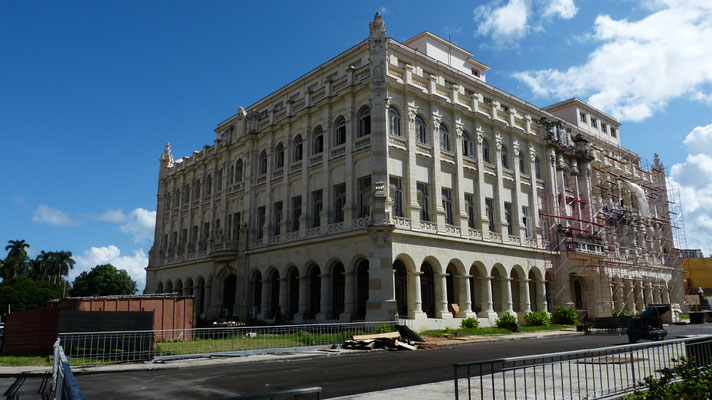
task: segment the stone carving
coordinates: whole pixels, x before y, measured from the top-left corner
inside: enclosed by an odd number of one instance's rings
[[[164,151],[160,158],[160,161],[165,164],[169,167],[172,167],[174,162],[173,157],[171,151],[170,144],[168,143],[167,142],[164,148]]]
[[[574,143],[570,128],[567,128],[565,124],[562,120],[552,121],[545,117],[542,117],[538,122],[545,127],[546,133],[545,139],[559,144],[564,147],[573,147]]]
[[[375,16],[369,24],[370,32],[370,36],[385,36],[386,34],[385,27],[385,23],[382,18],[380,12],[376,12]]]
[[[408,110],[408,114],[409,122],[414,123],[415,119],[417,115],[417,110],[413,108],[409,108]]]

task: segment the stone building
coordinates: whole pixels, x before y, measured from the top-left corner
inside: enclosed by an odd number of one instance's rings
[[[370,37],[216,126],[214,144],[174,162],[169,145],[161,155],[155,240],[149,256],[146,292],[195,294],[198,317],[212,319],[232,317],[299,322],[409,319],[413,327],[458,325],[461,318],[476,317],[489,326],[499,314],[549,310],[556,305],[568,305],[592,316],[610,315],[614,308],[637,310],[652,302],[680,302],[676,289],[680,286],[679,261],[671,240],[664,169],[657,158],[651,169],[645,169],[637,155],[621,147],[618,121],[575,98],[541,109],[486,83],[487,65],[473,59],[471,53],[426,31],[403,43],[386,36],[384,21],[378,13],[370,23]]]

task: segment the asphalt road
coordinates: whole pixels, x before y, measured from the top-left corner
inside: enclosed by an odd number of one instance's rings
[[[615,335],[572,335],[566,336],[452,345],[435,349],[406,352],[379,351],[329,357],[283,361],[255,362],[163,370],[82,375],[75,376],[85,398],[91,400],[171,398],[169,399],[207,399],[311,386],[321,386],[323,390],[322,397],[327,398],[441,381],[452,379],[453,363],[592,348],[623,344],[627,344],[627,337]],[[687,334],[712,334],[712,324],[669,327],[668,339]]]

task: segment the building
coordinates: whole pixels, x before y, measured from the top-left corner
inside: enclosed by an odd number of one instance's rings
[[[689,258],[702,258],[704,257],[703,252],[699,249],[681,249],[679,250],[680,258],[684,259]]]
[[[684,301],[678,254],[673,247],[664,170],[657,156],[652,168],[646,168],[636,154],[622,147],[618,121],[575,98],[541,109],[486,83],[487,65],[473,59],[471,53],[426,31],[402,44],[386,35],[384,22],[378,13],[370,23],[369,38],[217,125],[214,144],[174,162],[168,144],[160,160],[156,230],[147,273],[147,293],[196,293],[198,314],[204,318],[232,317],[299,322],[409,319],[412,327],[455,326],[461,318],[477,316],[483,325],[492,324],[499,314],[549,310],[556,305],[568,305],[592,316],[610,316],[613,307],[639,311],[648,303]]]

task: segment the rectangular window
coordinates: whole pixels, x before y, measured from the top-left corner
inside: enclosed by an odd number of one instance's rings
[[[597,119],[592,117],[591,120],[591,126],[597,129],[598,127],[598,123]]]
[[[400,177],[390,176],[389,179],[390,186],[391,196],[393,203],[393,207],[392,211],[395,216],[400,217],[404,217],[403,208],[403,200],[402,181]]]
[[[604,133],[608,133],[607,124],[605,122],[601,122],[601,129]]]
[[[203,228],[203,236],[202,240],[204,245],[207,243],[210,237],[210,224],[209,222],[205,222]]]
[[[187,228],[185,229],[183,229],[181,235],[181,239],[180,244],[181,242],[181,247],[185,247],[185,246],[187,242],[188,231]]]
[[[371,196],[371,176],[367,176],[365,177],[359,178],[357,183],[358,189],[358,213],[359,217],[365,217],[370,215],[369,203]]]
[[[613,137],[617,137],[617,130],[615,128],[611,128],[611,136]]]
[[[214,237],[218,237],[217,235],[218,233],[221,229],[221,220],[219,219],[217,219],[215,223],[214,230]]]
[[[312,192],[312,204],[311,227],[320,227],[320,215],[322,211],[323,206],[323,202],[322,189]]]
[[[492,102],[493,101],[489,98],[485,97],[483,99],[483,103],[486,104],[491,104]]]
[[[494,206],[493,199],[489,198],[485,198],[486,208],[486,213],[489,220],[489,231],[491,232],[495,232]]]
[[[504,203],[505,219],[507,223],[507,230],[509,235],[513,235],[512,213],[512,204],[507,202]]]
[[[442,194],[442,205],[445,212],[446,223],[452,225],[454,222],[453,214],[452,199],[452,190],[447,188],[442,188],[441,192]]]
[[[265,206],[263,206],[258,208],[257,219],[256,224],[257,222],[256,231],[258,240],[263,238],[263,228],[265,223],[266,215],[266,210]]]
[[[162,240],[162,249],[167,249],[168,245],[168,235],[166,234],[164,234]]]
[[[581,112],[580,115],[580,121],[586,123],[587,121],[587,117],[585,113]]]
[[[196,225],[192,227],[191,243],[194,245],[198,240],[198,226]]]
[[[522,206],[522,222],[525,227],[525,234],[527,238],[531,238],[532,237],[531,230],[531,222],[529,216],[529,210],[527,206]]]
[[[233,228],[232,240],[234,241],[238,241],[239,239],[239,228],[241,217],[240,219],[241,215],[240,213],[237,213],[233,214],[233,225],[232,230]]]
[[[172,248],[176,246],[177,244],[177,232],[174,231],[172,234],[171,238],[171,242],[170,247]]]
[[[473,228],[475,228],[475,215],[474,198],[473,194],[470,194],[466,193],[464,197],[465,201],[466,209],[468,217],[468,227]]]
[[[342,184],[334,185],[333,190],[333,208],[334,206],[333,215],[333,222],[335,223],[344,221],[344,208],[346,200],[346,187],[343,182]]]
[[[294,232],[299,230],[299,220],[301,216],[301,210],[302,196],[296,196],[292,198],[292,217],[291,230]]]
[[[423,221],[430,221],[429,212],[429,188],[427,183],[417,182],[417,200],[420,207],[420,219]]]
[[[281,227],[283,208],[283,201],[279,201],[274,203],[273,210],[273,229],[274,235],[280,235],[281,231]]]

